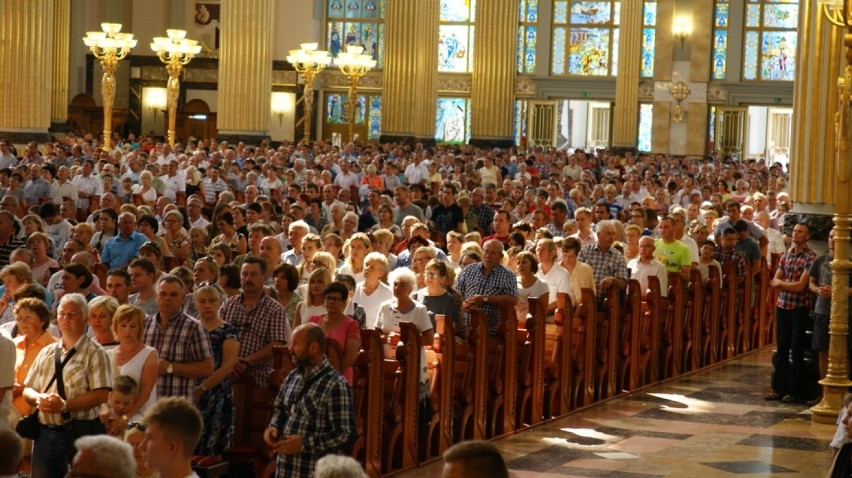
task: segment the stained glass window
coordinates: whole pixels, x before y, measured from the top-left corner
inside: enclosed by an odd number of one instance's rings
[[[535,71],[536,53],[538,9],[539,0],[519,0],[519,16],[518,39],[517,66],[517,72],[523,74],[533,74]]]
[[[368,130],[368,139],[371,140],[378,141],[381,135],[381,96],[371,96],[370,99],[369,115]]]
[[[444,72],[454,72],[463,73],[472,71],[473,59],[474,31],[476,0],[442,0],[440,4],[440,14],[438,48],[438,70]]]
[[[554,5],[551,74],[562,76],[611,76],[617,74],[619,24],[620,20],[620,0],[581,1],[577,0],[554,0]]]
[[[641,77],[652,78],[654,75],[655,35],[656,31],[657,1],[646,0],[644,4],[643,13],[643,30],[641,54],[642,60],[640,74]]]
[[[718,80],[722,80],[726,79],[728,27],[729,23],[729,9],[730,5],[728,0],[716,0],[714,11],[713,44],[712,45],[712,79]]]
[[[646,152],[651,151],[652,145],[653,115],[653,104],[639,104],[639,123],[637,143],[638,150]]]
[[[514,119],[514,144],[519,147],[523,147],[526,143],[527,127],[526,123],[528,108],[528,100],[515,100]]]
[[[334,124],[347,124],[349,116],[348,94],[327,94],[326,122]],[[355,124],[364,124],[365,120],[367,101],[367,97],[363,95],[358,95],[355,105]]]
[[[364,47],[364,52],[372,55],[377,62],[377,68],[382,68],[384,56],[384,38],[385,34],[384,21],[387,0],[327,0],[327,43],[326,47],[333,57],[350,45],[359,45]]]
[[[745,29],[743,71],[743,79],[748,80],[779,81],[793,81],[795,76],[798,20],[799,12],[798,0],[747,0],[745,7]]]
[[[436,124],[435,138],[437,143],[460,144],[467,144],[470,138],[470,100],[467,98],[439,98],[437,101]]]

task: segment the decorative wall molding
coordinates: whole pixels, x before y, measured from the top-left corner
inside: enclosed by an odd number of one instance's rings
[[[293,71],[272,70],[272,85],[297,85],[299,81],[299,76],[297,72]]]
[[[727,98],[727,92],[725,88],[722,84],[718,83],[709,83],[707,91],[707,99],[708,103],[724,103]]]
[[[650,79],[641,79],[639,83],[638,91],[638,95],[640,99],[650,100],[654,100],[654,93],[655,87],[654,80]]]
[[[515,82],[515,94],[518,96],[523,96],[534,97],[536,92],[536,84],[533,78],[526,76],[517,76]]]
[[[461,93],[469,95],[471,90],[471,75],[467,74],[461,75],[456,74],[450,75],[444,75],[438,74],[438,90],[439,94],[444,93]]]
[[[320,74],[315,81],[321,85],[321,88],[335,89],[340,88],[349,88],[349,82],[345,75],[336,70],[329,70],[327,69]],[[358,86],[358,90],[369,89],[382,89],[382,72],[370,72],[359,81]]]

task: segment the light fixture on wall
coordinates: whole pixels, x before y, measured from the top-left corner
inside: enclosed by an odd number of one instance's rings
[[[104,145],[109,149],[112,132],[112,111],[115,95],[115,72],[119,62],[127,56],[132,48],[136,46],[137,42],[133,37],[133,33],[120,33],[122,25],[117,23],[102,23],[100,32],[91,31],[86,33],[83,42],[100,62],[104,72],[101,85],[104,115]]]
[[[159,112],[167,107],[167,92],[166,88],[149,87],[151,88],[145,88],[145,99],[144,101],[146,106],[153,114],[156,121]]]
[[[673,27],[673,34],[675,38],[679,39],[681,48],[682,50],[684,47],[685,41],[692,33],[693,27],[692,22],[690,18],[685,16],[679,16],[674,20]]]
[[[170,147],[175,145],[175,132],[176,112],[179,89],[179,76],[184,66],[196,55],[201,52],[201,47],[196,40],[185,39],[187,31],[175,29],[167,29],[167,37],[155,37],[150,45],[151,49],[156,53],[161,61],[165,63],[169,76],[167,84],[168,126],[168,140]]]
[[[679,123],[683,121],[685,114],[681,104],[690,94],[690,90],[684,82],[680,81],[672,84],[669,90],[672,96],[676,101],[676,105],[672,111],[672,121]]]
[[[271,111],[277,118],[279,122],[279,125],[283,125],[283,118],[293,107],[290,94],[284,92],[273,92],[271,98]]]
[[[318,50],[318,43],[302,43],[299,50],[290,50],[286,59],[294,68],[299,73],[303,76],[305,82],[304,91],[305,110],[304,121],[304,142],[309,142],[310,138],[313,103],[313,84],[316,76],[331,63],[332,59],[328,51]],[[279,115],[279,123],[281,120],[282,115]]]
[[[340,52],[334,62],[349,81],[348,100],[348,116],[349,124],[348,133],[350,142],[354,140],[354,127],[357,86],[361,78],[373,68],[375,67],[377,62],[373,59],[371,55],[363,53],[364,48],[360,46],[355,46],[349,45],[346,52]]]

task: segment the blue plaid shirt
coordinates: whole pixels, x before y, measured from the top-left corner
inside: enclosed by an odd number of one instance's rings
[[[483,263],[477,263],[466,266],[458,276],[456,289],[465,299],[477,295],[495,296],[500,295],[511,295],[518,298],[517,278],[509,269],[499,264],[486,276]],[[489,335],[496,336],[500,318],[500,307],[493,303],[483,303],[481,307],[485,313],[488,324]],[[470,327],[470,315],[465,313],[465,326]]]
[[[279,441],[287,435],[299,435],[304,446],[301,453],[290,455],[278,455],[276,464],[278,477],[311,477],[317,461],[325,455],[337,453],[349,444],[355,433],[354,403],[352,393],[344,377],[331,366],[325,357],[321,363],[306,373],[298,368],[292,371],[286,378],[275,400],[273,407],[274,412],[269,427],[278,429]],[[303,391],[304,383],[310,388]]]
[[[32,205],[36,205],[40,203],[40,199],[51,199],[51,183],[40,177],[33,180],[31,180],[26,183],[24,187],[25,198],[28,203]]]

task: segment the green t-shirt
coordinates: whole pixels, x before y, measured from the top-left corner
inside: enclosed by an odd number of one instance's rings
[[[689,248],[677,239],[668,245],[661,239],[655,240],[655,247],[654,258],[658,260],[669,272],[681,272],[683,266],[691,266],[691,258]]]

